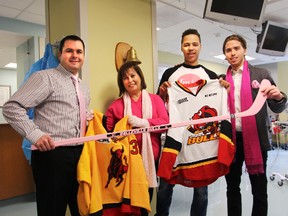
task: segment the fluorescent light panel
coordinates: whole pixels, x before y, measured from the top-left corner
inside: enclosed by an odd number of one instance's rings
[[[17,63],[7,63],[9,64],[5,65],[5,68],[12,68],[16,69],[17,67]]]
[[[219,55],[213,57],[215,58],[219,58],[217,59],[225,60],[226,58],[224,54]],[[252,57],[246,55],[245,58],[247,61],[254,60],[256,59]]]

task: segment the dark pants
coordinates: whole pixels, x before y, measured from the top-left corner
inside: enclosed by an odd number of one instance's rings
[[[69,205],[70,211],[72,216],[80,216],[77,203],[78,182],[77,181],[77,164],[81,154],[83,146],[74,146],[72,147],[58,147],[54,150],[45,152],[35,151],[32,152],[31,163],[36,189],[37,213],[38,216],[65,216],[67,205]]]
[[[168,216],[169,214],[169,209],[172,201],[173,189],[175,185],[173,185],[169,184],[162,179],[160,179],[160,183],[159,188],[157,194],[156,212],[155,216]],[[205,187],[195,188],[194,189],[193,200],[191,206],[190,212],[190,216],[206,216],[208,201],[208,189],[206,185]]]
[[[141,216],[148,216],[149,214],[147,210],[143,208],[141,208]],[[154,188],[149,188],[149,192],[150,204],[151,202],[151,201],[153,197],[153,192]]]
[[[229,174],[225,175],[227,186],[227,200],[228,216],[242,216],[242,207],[240,186],[241,180],[242,171],[242,167],[244,160],[244,154],[242,133],[237,132],[236,149],[236,153],[234,161],[231,165]],[[267,185],[266,168],[267,156],[267,152],[262,152],[262,156],[264,165],[264,174],[254,175],[249,175],[251,185],[252,189],[253,201],[252,216],[267,216],[268,208],[268,204]]]

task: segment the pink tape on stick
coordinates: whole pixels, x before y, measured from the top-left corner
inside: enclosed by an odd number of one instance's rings
[[[76,138],[69,139],[57,141],[55,141],[55,146],[71,146],[84,143],[85,142],[95,140],[99,140],[113,138],[119,136],[126,136],[128,135],[163,130],[171,128],[183,127],[185,126],[198,124],[210,122],[219,121],[232,118],[238,118],[247,116],[251,116],[257,114],[263,106],[266,100],[266,96],[260,91],[272,85],[268,79],[263,79],[259,88],[260,88],[256,97],[252,105],[248,110],[238,113],[226,115],[212,117],[193,120],[184,122],[160,125],[134,129],[108,133]],[[33,144],[30,149],[35,150],[36,148]],[[259,87],[257,85],[253,87]]]

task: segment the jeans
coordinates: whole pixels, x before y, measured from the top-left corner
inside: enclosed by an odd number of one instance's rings
[[[227,185],[227,204],[228,216],[242,216],[242,206],[240,186],[241,180],[242,171],[242,167],[244,160],[244,154],[242,134],[237,132],[236,147],[236,153],[235,158],[233,162],[230,167],[230,171],[225,177]],[[252,216],[267,216],[268,208],[267,181],[266,172],[267,152],[262,152],[262,155],[264,167],[264,174],[254,175],[249,175],[252,191],[253,199]]]
[[[173,189],[175,185],[168,184],[167,182],[162,179],[160,179],[160,185],[157,194],[156,212],[155,216],[168,216],[169,214],[169,209],[172,201]],[[194,189],[193,200],[191,206],[190,212],[190,216],[206,216],[208,201],[208,189],[206,185],[205,187],[195,188]]]

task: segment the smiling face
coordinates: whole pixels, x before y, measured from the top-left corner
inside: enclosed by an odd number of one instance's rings
[[[122,80],[124,87],[128,94],[132,97],[132,96],[136,96],[136,97],[140,95],[142,89],[141,88],[141,79],[137,72],[135,71],[133,67],[131,67],[127,69],[122,78]]]
[[[198,60],[201,48],[201,44],[200,39],[197,34],[189,34],[185,36],[184,35],[181,46],[181,50],[184,56],[184,60],[186,64],[193,66],[198,65]]]
[[[246,50],[242,45],[240,41],[236,40],[230,40],[228,41],[227,41],[224,47],[224,52],[226,59],[229,63],[231,65],[232,69],[236,71],[243,65],[245,60]]]
[[[67,70],[76,75],[81,68],[84,62],[84,48],[82,42],[77,40],[66,40],[63,47],[62,52],[59,52],[58,55],[59,61],[62,66]]]

